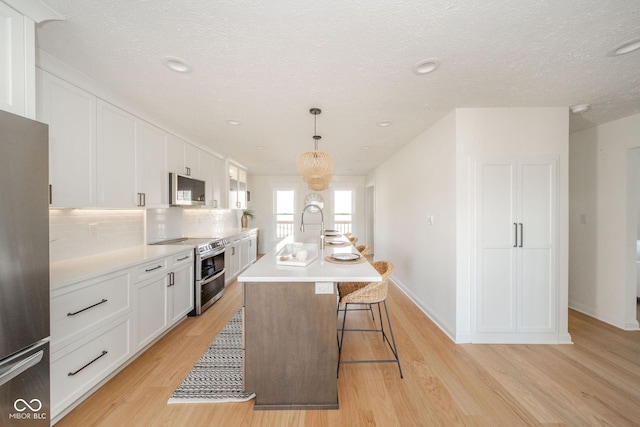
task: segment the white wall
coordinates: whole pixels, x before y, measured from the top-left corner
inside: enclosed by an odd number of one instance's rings
[[[479,158],[502,156],[550,156],[558,159],[559,205],[558,228],[558,342],[569,342],[567,318],[568,265],[568,112],[566,108],[486,108],[455,110],[406,146],[376,170],[374,178],[367,176],[367,182],[374,181],[376,190],[376,258],[391,259],[396,266],[393,279],[455,342],[469,342],[471,330],[472,243],[474,163]],[[434,225],[427,225],[428,215],[433,215]]]
[[[249,227],[259,227],[259,253],[265,253],[272,249],[279,241],[275,235],[275,208],[274,191],[287,189],[296,191],[296,209],[294,229],[298,240],[312,240],[319,235],[319,226],[307,226],[304,235],[298,232],[305,196],[316,191],[310,191],[300,176],[278,176],[248,175],[248,189],[251,193],[251,199],[248,203],[248,208],[254,211],[254,218],[249,221]],[[366,243],[363,238],[365,231],[365,194],[364,190],[365,176],[333,176],[328,190],[317,192],[323,196],[325,204],[323,210],[326,230],[333,228],[333,213],[332,190],[349,189],[355,191],[355,201],[352,234],[362,239],[358,243]],[[307,213],[305,217],[305,222],[315,223],[320,221],[320,215]]]
[[[636,231],[635,204],[630,204],[628,191],[630,186],[629,159],[636,154],[629,151],[640,146],[640,113],[570,135],[571,173],[571,218],[570,243],[572,249],[569,262],[570,270],[569,305],[573,308],[623,329],[638,329],[636,316],[635,249]],[[579,217],[586,214],[587,224],[580,224]]]
[[[454,340],[456,328],[456,202],[455,112],[452,112],[399,151],[375,171],[375,237],[376,243],[375,258],[390,260],[395,266],[393,280]],[[433,215],[433,225],[427,225],[427,217]]]

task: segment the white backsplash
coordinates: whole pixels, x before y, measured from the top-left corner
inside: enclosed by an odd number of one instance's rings
[[[104,210],[82,209],[50,209],[49,213],[50,233],[50,261],[55,262],[139,245],[144,243],[144,235],[145,213],[143,209],[133,210]]]
[[[183,225],[185,235],[191,237],[224,237],[227,230],[240,228],[240,217],[243,211],[227,209],[185,209],[183,213]]]
[[[152,209],[147,209],[146,233],[147,237],[146,242],[150,243],[183,237],[215,237],[224,236],[226,231],[239,228],[241,210],[219,209],[188,208],[170,207],[172,208]]]
[[[88,209],[49,209],[50,237],[50,261],[55,262],[166,240],[183,237],[213,237],[224,236],[227,231],[239,228],[241,211],[228,209],[188,209],[174,207],[159,209],[104,210]]]

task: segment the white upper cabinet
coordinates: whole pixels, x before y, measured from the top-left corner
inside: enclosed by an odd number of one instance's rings
[[[167,172],[180,174],[184,175],[186,171],[184,170],[185,158],[185,142],[178,138],[172,135],[168,135],[166,141],[166,156]]]
[[[184,163],[185,174],[194,178],[199,179],[204,179],[200,166],[200,159],[202,151],[198,148],[188,143],[185,143],[185,165]]]
[[[165,132],[141,120],[137,120],[136,125],[136,169],[137,175],[136,184],[137,198],[138,206],[155,207],[161,207],[168,206],[168,175],[166,165],[166,158],[165,145],[167,136]]]
[[[34,94],[33,83],[29,81],[29,74],[33,79],[33,61],[35,49],[34,30],[34,23],[10,7],[0,2],[0,46],[0,109],[22,116],[33,118],[35,111],[35,99],[32,99]]]
[[[37,118],[36,103],[35,32],[35,24],[50,20],[65,20],[62,16],[50,7],[38,1],[12,0],[2,0],[0,4],[0,109],[19,115],[33,119]]]
[[[234,209],[245,209],[247,206],[247,183],[246,170],[230,162],[228,172],[229,170],[229,208]]]
[[[214,173],[213,198],[213,208],[229,208],[228,199],[228,192],[227,188],[228,178],[226,165],[226,161],[215,156],[213,160],[214,164]]]
[[[102,207],[119,207],[126,208],[138,206],[135,187],[136,177],[135,153],[136,135],[136,118],[130,114],[116,107],[98,99],[97,108],[97,139],[98,205]]]
[[[60,207],[91,207],[97,204],[95,188],[96,182],[96,97],[46,72],[38,70],[38,91],[39,97],[37,119],[49,125],[49,176],[51,188],[51,206]]]
[[[200,162],[199,158],[201,150],[181,139],[173,135],[169,135],[167,139],[167,146],[166,150],[167,156],[167,164],[168,172],[177,173],[183,175],[190,176],[198,179],[202,179],[199,162]]]

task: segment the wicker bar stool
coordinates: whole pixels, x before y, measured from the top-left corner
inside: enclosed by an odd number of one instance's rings
[[[338,343],[339,355],[338,360],[337,375],[339,375],[340,364],[357,363],[388,362],[397,363],[401,379],[403,377],[395,340],[392,329],[386,303],[386,298],[388,291],[388,281],[394,269],[394,265],[390,262],[386,261],[377,261],[372,264],[382,276],[381,282],[372,282],[363,284],[356,282],[342,282],[338,283],[339,300],[339,305],[344,307],[344,315],[341,328],[339,330]],[[381,332],[384,343],[386,342],[394,356],[394,359],[342,360],[341,355],[344,339],[344,331],[371,332]],[[371,305],[376,304],[378,307],[378,315],[380,323],[380,329],[346,329],[345,326],[348,309],[349,304],[367,304]],[[391,341],[384,328],[380,304],[384,305],[390,337]]]
[[[348,238],[351,243],[351,244],[355,246],[358,240],[358,237],[348,237]]]
[[[356,246],[356,248],[361,255],[363,256],[367,255],[369,250],[369,246],[364,244]]]

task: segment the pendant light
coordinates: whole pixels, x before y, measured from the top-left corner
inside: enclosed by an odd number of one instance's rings
[[[309,110],[314,117],[314,150],[299,154],[296,159],[296,169],[303,177],[304,181],[308,183],[309,189],[316,191],[321,191],[327,189],[334,166],[333,158],[332,154],[318,150],[318,143],[321,138],[317,133],[317,117],[322,111],[318,108],[313,108]]]

